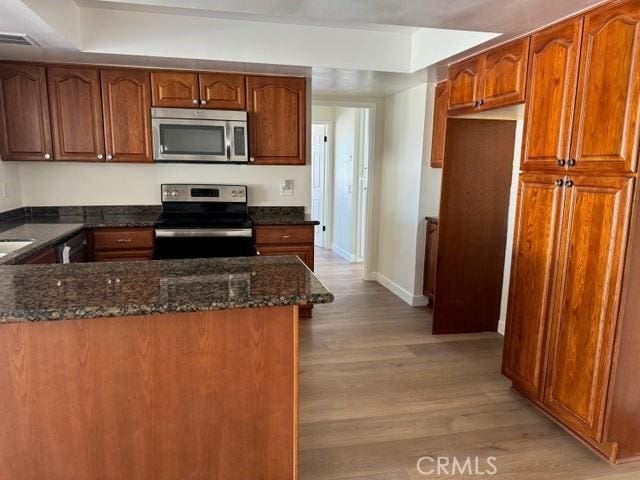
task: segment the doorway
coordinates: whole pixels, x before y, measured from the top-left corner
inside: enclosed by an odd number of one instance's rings
[[[367,264],[367,254],[371,175],[372,115],[371,106],[313,105],[312,144],[311,214],[322,223],[316,232],[315,245],[320,248],[330,250],[349,263],[358,263]]]

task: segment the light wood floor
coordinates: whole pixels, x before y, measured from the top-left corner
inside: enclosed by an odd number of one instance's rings
[[[430,335],[430,316],[425,308],[412,308],[378,284],[361,280],[361,266],[348,264],[331,252],[317,249],[316,254],[316,274],[337,297],[333,304],[315,306],[313,319],[301,323],[300,432],[300,480],[414,480],[432,478],[474,478],[455,476],[420,475],[415,464],[421,456],[474,457],[497,457],[498,474],[488,478],[530,480],[610,479],[621,480],[640,479],[640,465],[612,466],[592,453],[513,392],[500,372],[502,337],[497,334],[479,334],[436,337]]]

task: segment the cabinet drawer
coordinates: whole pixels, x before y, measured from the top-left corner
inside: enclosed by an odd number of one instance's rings
[[[93,249],[97,251],[100,250],[119,250],[142,249],[153,249],[154,245],[154,231],[151,229],[142,229],[126,228],[124,229],[107,229],[93,230]]]
[[[98,251],[94,253],[94,260],[97,262],[126,261],[147,260],[153,259],[154,252],[153,249],[139,249],[137,250],[102,251]]]
[[[292,255],[296,256],[312,270],[314,269],[314,246],[272,246],[256,245],[255,248],[256,255],[273,256],[279,256]]]
[[[255,228],[255,245],[270,244],[280,244],[284,245],[297,244],[313,244],[314,240],[314,225],[306,225],[304,226],[264,226]]]

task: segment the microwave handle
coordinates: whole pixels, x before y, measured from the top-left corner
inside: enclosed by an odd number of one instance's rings
[[[227,159],[231,160],[231,133],[232,129],[231,124],[230,122],[226,122],[225,135],[226,153]]]

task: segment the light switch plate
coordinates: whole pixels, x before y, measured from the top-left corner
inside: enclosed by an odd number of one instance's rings
[[[291,179],[285,179],[280,181],[280,195],[283,196],[293,196],[294,192],[294,181]]]

